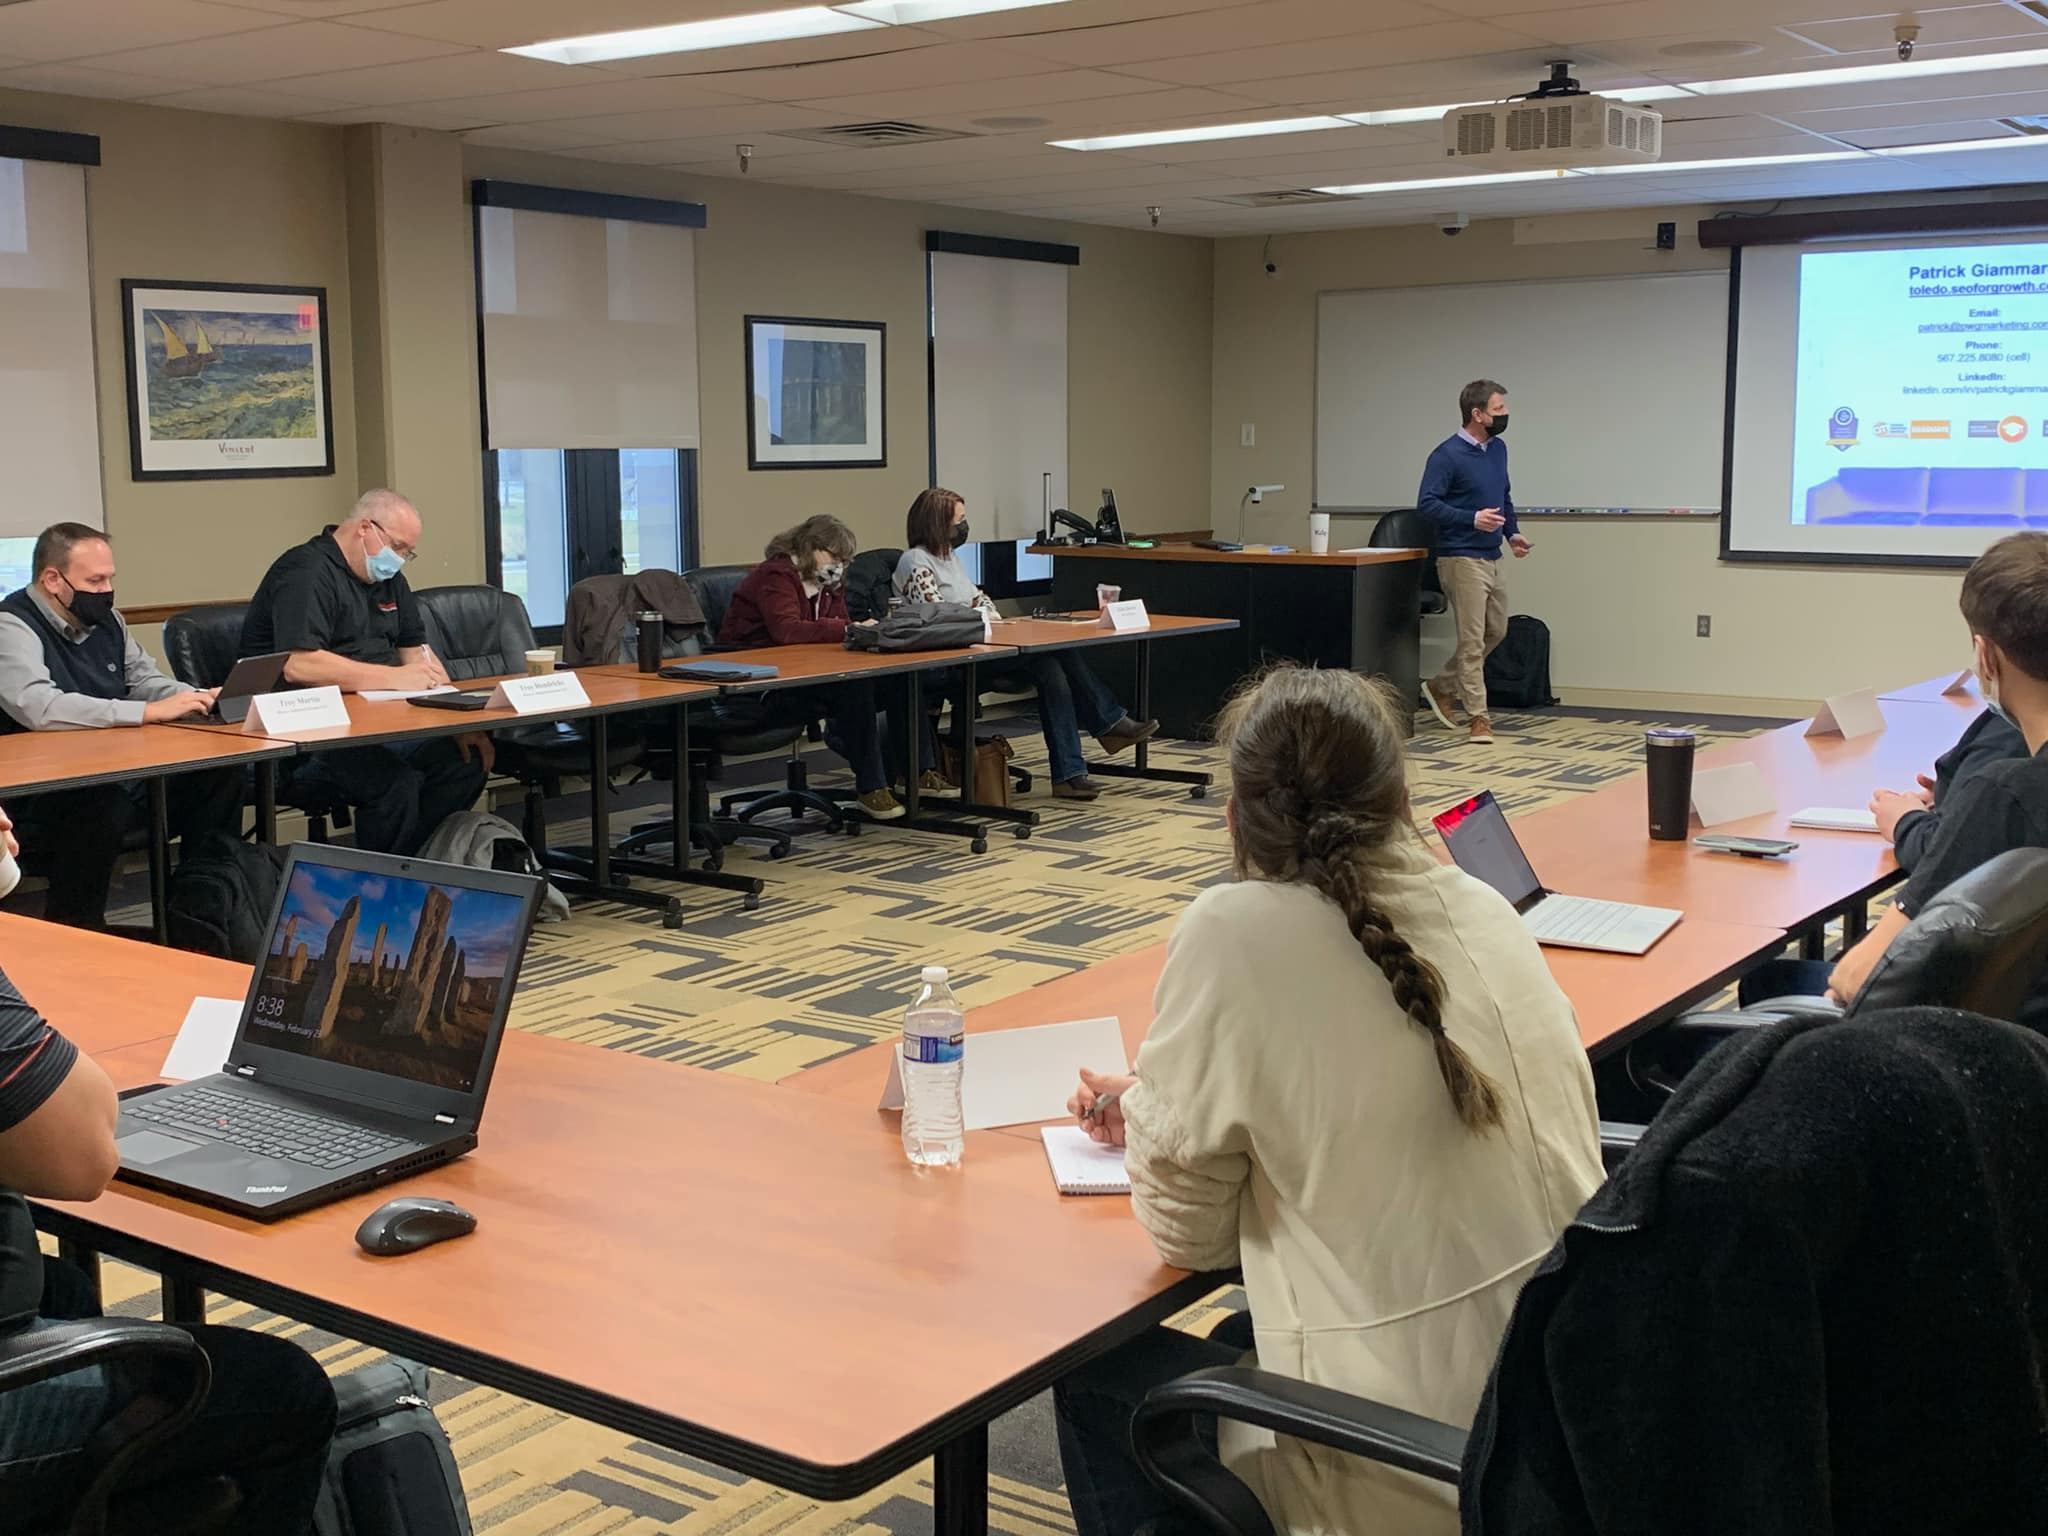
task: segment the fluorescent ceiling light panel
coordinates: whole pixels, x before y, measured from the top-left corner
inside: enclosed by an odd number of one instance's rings
[[[1868,152],[1861,149],[1802,153],[1705,159],[1699,160],[1579,167],[1572,173],[1591,176],[1684,173],[1708,170],[1743,169],[1846,161],[1863,158]]]
[[[1834,85],[1908,81],[1921,78],[2000,71],[2048,66],[2048,48],[1983,55],[1955,56],[1840,68],[1807,70],[1768,76],[1750,76],[1688,82],[1682,88],[1685,93],[1704,96],[1720,96]]]
[[[1359,196],[1480,186],[1492,186],[1531,181],[1561,179],[1571,173],[1563,170],[1539,170],[1418,179],[1340,186],[1321,186],[1310,189],[1318,193],[1333,196]]]
[[[1358,126],[1346,119],[1329,115],[1303,118],[1215,125],[1187,129],[1144,132],[1050,142],[1050,146],[1081,151],[1123,150],[1168,145],[1309,132]]]
[[[873,28],[883,23],[823,6],[808,6],[790,10],[743,15],[561,39],[508,48],[500,51],[565,64],[582,64],[813,37]]]
[[[1874,149],[1872,153],[1887,156],[1926,155],[1959,152],[1970,152],[2028,146],[2041,147],[2048,146],[2048,135],[2028,135],[1893,146]]]
[[[910,25],[1066,3],[1066,0],[857,0],[857,3],[834,5],[833,9],[888,25]]]

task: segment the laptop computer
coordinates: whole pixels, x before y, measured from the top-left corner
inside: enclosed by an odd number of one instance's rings
[[[1529,932],[1541,944],[1637,955],[1645,953],[1682,918],[1681,911],[1558,894],[1542,886],[1492,793],[1484,791],[1432,819],[1458,867],[1501,893],[1515,908]]]
[[[253,697],[276,690],[282,681],[289,653],[272,653],[238,660],[222,685],[213,707],[205,718],[212,721],[240,724],[246,719]]]
[[[219,1074],[181,1084],[151,1086],[123,1097],[116,1132],[121,1179],[268,1221],[451,1161],[473,1148],[519,968],[543,887],[531,876],[302,843],[292,849],[228,1058]]]

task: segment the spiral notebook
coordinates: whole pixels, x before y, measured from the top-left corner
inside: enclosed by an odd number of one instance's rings
[[[1131,1188],[1122,1149],[1096,1143],[1078,1125],[1043,1126],[1041,1135],[1057,1188],[1063,1195],[1128,1194]]]

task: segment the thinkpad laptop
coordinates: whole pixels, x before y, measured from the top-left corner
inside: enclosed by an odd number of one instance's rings
[[[211,721],[239,724],[246,719],[253,698],[258,695],[276,691],[283,677],[289,654],[282,652],[244,658],[237,661],[223,684],[207,717]]]
[[[1544,889],[1491,792],[1482,792],[1432,819],[1458,867],[1496,890],[1516,908],[1529,932],[1541,944],[1639,955],[1647,952],[1683,915],[1675,910],[1563,895]]]
[[[116,1129],[121,1178],[265,1221],[451,1161],[473,1148],[520,964],[543,887],[535,877],[303,843],[293,847],[228,1060],[215,1076],[124,1095]]]

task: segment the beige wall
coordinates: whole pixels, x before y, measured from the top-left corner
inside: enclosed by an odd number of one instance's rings
[[[341,134],[331,128],[136,107],[96,100],[0,91],[0,122],[100,135],[104,163],[87,175],[106,522],[118,542],[119,586],[123,601],[141,603],[246,595],[277,550],[329,521],[354,495],[355,432]],[[336,477],[139,483],[131,479],[120,285],[123,278],[319,285],[328,290]],[[97,508],[50,508],[50,518],[98,520]]]
[[[867,545],[902,543],[904,512],[928,475],[924,230],[932,227],[1080,244],[1083,258],[1071,277],[1069,319],[1070,486],[1092,514],[1093,487],[1115,486],[1128,527],[1181,528],[1198,525],[1208,500],[1211,242],[1200,239],[1029,220],[728,179],[700,178],[530,154],[471,148],[464,158],[472,176],[705,202],[709,225],[698,237],[698,311],[702,450],[699,477],[702,559],[713,564],[755,559],[771,534],[815,512],[841,515]],[[743,317],[751,312],[887,322],[888,466],[869,470],[751,472],[746,468]]]
[[[1511,571],[1513,606],[1543,618],[1552,629],[1552,682],[1569,701],[1635,703],[1647,696],[1687,703],[1801,701],[1868,684],[1894,684],[1967,663],[1967,641],[1954,608],[1960,576],[1951,571],[1765,567],[1719,561],[1717,520],[1619,521],[1544,519],[1526,525],[1537,551]],[[1317,294],[1325,290],[1601,275],[1725,265],[1725,254],[1699,250],[1690,233],[1705,208],[1543,219],[1545,241],[1516,243],[1514,221],[1479,222],[1453,240],[1426,226],[1282,236],[1272,244],[1280,275],[1267,278],[1259,239],[1216,242],[1211,506],[1219,527],[1234,529],[1240,492],[1252,483],[1285,483],[1290,491],[1251,511],[1252,537],[1300,544],[1312,489]],[[1684,236],[1677,252],[1649,250],[1654,222],[1675,217]],[[1343,520],[1336,530],[1342,542],[1363,542],[1370,520]],[[1655,382],[1647,381],[1644,421],[1627,429],[1654,431]],[[1695,618],[1712,615],[1712,639],[1695,638]],[[1256,447],[1240,448],[1240,425],[1256,425]],[[1524,403],[1518,431],[1529,432],[1539,419]],[[1525,400],[1542,382],[1508,380]],[[1487,373],[1486,359],[1474,358],[1471,373]],[[1430,443],[1415,449],[1417,475]],[[1684,359],[1656,359],[1657,366],[1684,366]]]

